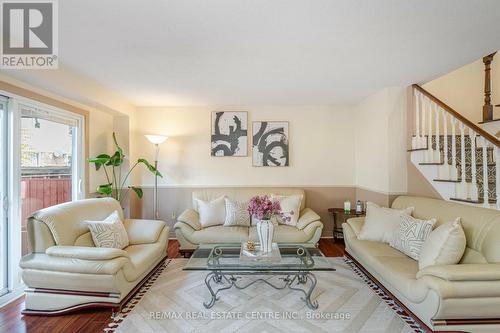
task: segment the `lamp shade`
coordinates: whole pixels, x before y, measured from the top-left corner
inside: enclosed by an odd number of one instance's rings
[[[164,142],[168,138],[167,136],[157,135],[145,135],[145,136],[151,143],[156,144],[160,144]]]

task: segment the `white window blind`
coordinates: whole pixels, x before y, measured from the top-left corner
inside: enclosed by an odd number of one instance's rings
[[[19,108],[21,112],[21,116],[24,118],[35,118],[42,119],[63,124],[73,127],[78,126],[78,120],[73,118],[62,115],[58,115],[58,114],[51,110],[45,110],[41,108],[36,107],[23,104],[19,104]]]

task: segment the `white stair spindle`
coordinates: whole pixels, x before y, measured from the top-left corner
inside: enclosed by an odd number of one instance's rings
[[[471,175],[470,194],[471,200],[477,201],[478,199],[478,189],[477,185],[476,168],[476,133],[471,129],[469,129],[469,136],[471,143]]]
[[[439,127],[440,109],[438,105],[436,104],[435,103],[435,108],[434,110],[436,118],[436,130],[435,128],[436,142],[435,161],[436,162],[441,162],[440,145],[440,131]]]
[[[415,98],[415,130],[416,128],[415,136],[415,140],[412,140],[412,148],[416,149],[417,148],[421,148],[420,145],[421,141],[420,134],[420,94],[415,88],[414,92]]]
[[[483,137],[481,137],[482,141],[483,171],[483,202],[484,200],[483,206],[485,207],[489,207],[489,195],[488,191],[489,185],[488,172],[487,153],[488,141]]]
[[[443,109],[440,109],[443,119],[443,130],[444,134],[443,141],[443,163],[444,163],[439,169],[439,179],[444,179],[448,180],[451,179],[450,176],[450,165],[448,159],[448,124],[448,116],[447,112]]]
[[[432,138],[432,105],[430,99],[428,102],[428,122],[429,120],[428,127],[428,135],[427,142],[428,146],[427,155],[427,162],[434,162],[433,157]]]
[[[426,108],[427,100],[423,94],[420,95],[421,99],[420,98],[421,103],[420,103],[422,114],[421,120],[422,128],[421,136],[422,148],[427,148],[427,140],[425,136],[426,136],[426,124],[427,126],[426,119],[427,112]]]
[[[452,131],[452,163],[450,175],[450,179],[454,180],[458,180],[458,174],[456,162],[456,148],[457,150],[456,143],[456,120],[453,116],[451,119]]]
[[[500,211],[500,165],[499,161],[500,155],[500,148],[496,146],[494,149],[495,154],[494,159],[495,157],[496,173],[495,177],[496,179],[496,206]]]
[[[461,157],[460,155],[461,163],[461,180],[460,184],[458,184],[459,189],[458,190],[458,197],[461,199],[466,199],[468,198],[467,187],[466,179],[465,166],[466,157],[465,156],[465,134],[464,136],[465,127],[463,123],[458,124],[460,128],[461,150]]]

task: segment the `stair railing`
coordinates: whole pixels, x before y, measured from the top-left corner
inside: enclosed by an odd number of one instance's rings
[[[496,206],[500,210],[500,141],[494,136],[482,129],[426,90],[418,85],[414,84],[413,91],[415,114],[415,135],[411,145],[413,149],[425,150],[423,159],[427,163],[441,164],[438,173],[440,180],[456,181],[455,199],[476,202],[482,199],[484,206],[489,207],[489,202],[496,198]],[[496,190],[494,195],[490,193],[488,170],[488,150],[492,150],[495,167],[495,180]],[[470,155],[471,175],[470,184],[466,178],[466,136],[470,141],[471,153]],[[478,149],[482,162],[482,198],[479,197],[478,179],[476,173],[479,166],[476,156]],[[443,144],[444,151],[441,157],[440,140],[440,133],[444,133]],[[451,164],[448,151],[449,146],[448,136],[451,129]],[[457,155],[460,155],[460,175],[457,169]],[[456,136],[458,126],[460,138],[458,144]],[[436,119],[433,125],[432,118]]]

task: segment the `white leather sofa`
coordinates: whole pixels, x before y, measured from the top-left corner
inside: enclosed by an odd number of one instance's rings
[[[282,225],[278,225],[275,235],[275,241],[279,243],[309,243],[316,244],[320,239],[323,227],[320,216],[310,209],[305,207],[306,196],[303,190],[296,188],[279,188],[266,187],[264,188],[232,188],[206,189],[198,191],[193,191],[192,198],[192,208],[186,210],[179,216],[177,222],[174,226],[175,233],[180,244],[180,249],[181,253],[192,252],[199,244],[230,243],[238,243],[250,240],[257,241],[258,237],[254,226],[248,227],[240,226],[226,227],[220,225],[203,228],[199,222],[199,216],[196,198],[207,202],[225,195],[232,200],[247,201],[252,197],[256,195],[274,194],[281,195],[286,195],[299,194],[303,195],[297,227]]]
[[[411,206],[415,207],[413,217],[424,219],[436,217],[438,224],[460,217],[466,234],[467,247],[459,265],[436,265],[419,270],[417,262],[384,243],[360,240],[357,237],[364,223],[364,218],[349,219],[343,226],[347,256],[351,257],[364,270],[376,280],[429,328],[435,331],[500,332],[500,211],[481,208],[439,200],[417,197],[400,196],[392,204],[393,208],[402,209]]]
[[[166,256],[169,229],[163,221],[123,219],[123,213],[119,203],[110,197],[100,199],[89,199],[61,204],[35,212],[28,220],[28,234],[32,253],[23,257],[20,263],[23,281],[27,286],[24,314],[36,314],[51,315],[60,314],[83,308],[96,307],[109,307],[116,310],[137,290],[141,283],[163,260]],[[128,234],[130,245],[122,250],[110,248],[96,248],[84,220],[103,220],[115,210],[119,212]]]

